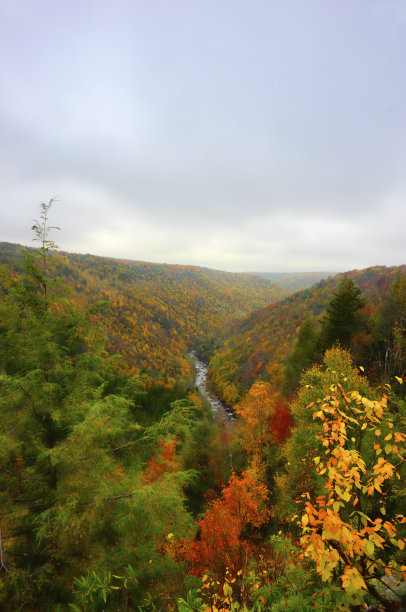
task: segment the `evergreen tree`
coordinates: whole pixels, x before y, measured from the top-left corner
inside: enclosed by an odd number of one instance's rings
[[[403,379],[406,372],[406,276],[398,274],[391,288],[391,290],[380,312],[378,330],[378,357],[381,377],[386,380],[391,378],[396,375]]]
[[[313,365],[320,358],[320,352],[318,346],[318,342],[319,338],[315,328],[313,320],[311,316],[307,315],[306,319],[299,329],[298,336],[291,354],[287,360],[284,375],[284,380],[283,391],[286,395],[290,395],[298,386],[302,373]]]
[[[190,536],[193,530],[192,517],[186,512],[183,488],[191,484],[192,473],[163,464],[158,478],[152,482],[143,479],[143,468],[163,439],[164,446],[182,437],[182,432],[193,425],[193,406],[174,405],[159,423],[144,428],[135,422],[136,406],[132,398],[139,392],[136,379],[123,380],[123,389],[115,384],[114,395],[108,395],[115,361],[105,354],[101,333],[95,328],[91,311],[80,312],[48,278],[51,253],[46,216],[43,220],[42,247],[39,251],[40,259],[27,253],[24,278],[17,280],[0,305],[0,528],[0,608],[5,611],[26,610],[54,610],[59,603],[64,609],[72,599],[74,580],[82,575],[86,591],[92,579],[101,584],[108,572],[132,577],[132,589],[140,602],[149,590],[158,599],[166,584],[179,586],[184,570],[166,551],[168,532],[180,538]],[[119,609],[116,601],[109,609]]]
[[[352,339],[362,326],[362,318],[359,311],[366,305],[361,290],[357,287],[352,279],[348,277],[343,277],[337,290],[326,309],[326,313],[322,321],[321,340],[322,348],[326,349],[337,343],[346,348],[350,348]]]

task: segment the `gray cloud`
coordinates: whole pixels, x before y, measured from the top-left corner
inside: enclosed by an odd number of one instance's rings
[[[2,79],[0,160],[4,215],[1,239],[28,243],[29,227],[40,201],[57,194],[61,201],[53,213],[64,230],[59,239],[63,249],[139,259],[207,265],[232,270],[257,269],[345,269],[381,263],[405,263],[405,250],[401,227],[406,225],[406,150],[406,78],[404,73],[406,8],[402,0],[345,0],[339,3],[321,1],[253,2],[159,2],[129,1],[36,2],[1,0],[0,50]]]

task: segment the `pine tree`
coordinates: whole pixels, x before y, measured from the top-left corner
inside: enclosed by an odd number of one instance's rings
[[[337,290],[326,309],[326,313],[322,321],[321,340],[322,347],[326,349],[337,343],[346,348],[350,348],[352,339],[362,326],[362,318],[359,311],[366,305],[361,290],[357,287],[352,279],[348,277],[343,277]]]
[[[384,379],[389,379],[397,374],[402,379],[406,372],[406,276],[398,274],[391,288],[391,290],[380,312],[380,323],[378,328],[379,344],[378,351],[381,377]]]
[[[298,386],[302,373],[313,365],[320,357],[320,352],[318,349],[318,335],[315,329],[312,317],[308,315],[299,330],[297,339],[292,352],[287,360],[284,375],[284,381],[283,390],[286,395],[290,395]]]
[[[137,602],[151,589],[155,598],[181,580],[183,567],[175,561],[169,537],[190,537],[193,531],[192,519],[185,509],[183,489],[191,484],[193,472],[172,469],[177,460],[174,448],[167,465],[162,461],[157,479],[143,477],[144,466],[163,439],[165,445],[182,437],[193,424],[195,407],[177,402],[154,426],[142,427],[135,422],[135,399],[140,386],[135,377],[113,385],[115,395],[109,393],[116,361],[105,354],[101,333],[94,327],[91,309],[81,312],[63,294],[49,279],[52,253],[47,216],[50,207],[44,204],[41,228],[34,230],[42,245],[36,255],[26,254],[24,277],[14,281],[12,288],[0,305],[0,608],[5,611],[65,609],[72,600],[75,581],[83,586],[81,609],[92,609],[92,588],[100,589],[104,609],[119,610],[117,584],[111,587],[112,605],[105,606],[104,582],[113,580],[111,568],[117,568],[125,583],[130,573]],[[129,585],[122,588],[128,597]]]

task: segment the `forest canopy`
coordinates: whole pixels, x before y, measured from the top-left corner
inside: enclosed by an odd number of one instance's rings
[[[38,611],[166,610],[170,611],[363,610],[374,603],[379,610],[398,611],[405,605],[405,449],[406,277],[404,271],[379,267],[325,281],[269,306],[283,292],[266,280],[199,269],[115,261],[56,252],[48,217],[52,206],[44,203],[33,229],[39,247],[25,251],[4,244],[1,252],[0,351],[0,599],[2,611]],[[235,412],[234,421],[216,420],[206,399],[195,389],[190,348],[211,357],[211,379]]]

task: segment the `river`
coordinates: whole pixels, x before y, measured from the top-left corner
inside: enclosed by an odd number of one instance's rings
[[[210,404],[213,412],[216,418],[222,420],[230,422],[235,420],[236,418],[234,411],[223,403],[208,387],[208,368],[207,364],[200,360],[196,355],[194,351],[190,351],[189,354],[194,362],[196,374],[195,381],[195,385],[203,396]]]

